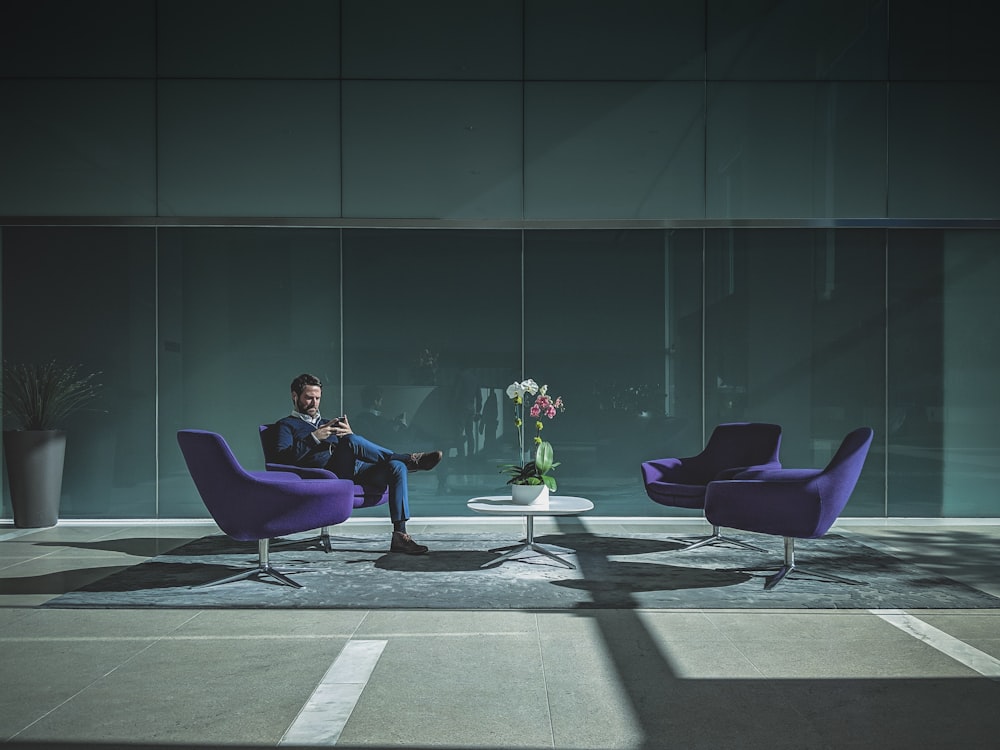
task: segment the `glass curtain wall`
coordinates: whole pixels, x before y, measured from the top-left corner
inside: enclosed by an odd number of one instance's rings
[[[543,432],[556,448],[561,492],[599,497],[605,515],[677,515],[645,499],[636,468],[646,458],[694,454],[716,423],[771,420],[784,426],[782,460],[789,466],[822,467],[851,428],[870,424],[877,436],[851,506],[851,516],[992,517],[1000,450],[994,427],[1000,414],[990,385],[1000,368],[1000,342],[993,291],[1000,282],[1000,232],[978,230],[517,230],[351,230],[247,228],[7,228],[3,230],[4,357],[9,362],[65,360],[97,374],[103,388],[99,401],[66,424],[69,437],[62,512],[66,518],[199,517],[206,515],[176,447],[175,430],[189,426],[221,432],[247,468],[262,468],[257,427],[289,412],[289,381],[303,370],[319,374],[325,385],[324,411],[349,414],[358,429],[398,450],[443,449],[448,457],[437,472],[413,476],[413,499],[422,515],[462,514],[466,497],[504,491],[498,465],[515,459],[516,439],[506,385],[525,376],[546,384],[568,404]]]
[[[555,446],[560,492],[593,497],[604,515],[675,515],[645,498],[637,469],[642,459],[696,454],[716,423],[739,420],[775,421],[784,427],[783,460],[789,466],[822,467],[850,429],[866,423],[877,432],[849,516],[1000,517],[996,379],[1000,366],[994,290],[1000,282],[1000,59],[988,3],[921,4],[864,0],[497,0],[483,4],[448,0],[297,0],[285,4],[182,0],[4,3],[0,15],[0,224],[3,358],[11,363],[59,358],[100,374],[101,399],[70,422],[62,513],[66,518],[171,518],[206,515],[176,447],[176,429],[194,426],[222,433],[245,466],[262,467],[257,427],[288,412],[290,379],[309,370],[325,382],[324,412],[345,412],[393,449],[441,448],[448,456],[438,471],[413,476],[415,514],[464,515],[466,497],[504,491],[498,464],[514,460],[516,442],[505,387],[523,376],[546,383],[567,405],[543,433]],[[0,515],[10,517],[7,483]]]

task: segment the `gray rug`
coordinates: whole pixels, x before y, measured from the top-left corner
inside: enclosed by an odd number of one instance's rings
[[[531,551],[497,565],[481,568],[519,540],[515,536],[458,533],[421,535],[418,540],[432,547],[428,555],[414,556],[387,553],[387,536],[334,536],[334,550],[327,554],[305,538],[273,546],[270,564],[304,585],[301,589],[277,585],[268,577],[203,588],[197,587],[256,565],[256,544],[238,543],[219,535],[205,537],[46,602],[47,607],[403,609],[506,609],[551,610],[583,608],[825,608],[998,608],[1000,600],[963,584],[923,570],[838,534],[798,543],[795,558],[799,568],[827,572],[858,581],[860,586],[789,577],[769,592],[763,589],[764,576],[775,571],[781,562],[781,540],[755,536],[754,542],[772,551],[766,554],[726,547],[709,547],[682,553],[678,541],[651,534],[550,534],[535,539],[579,567],[572,570]]]

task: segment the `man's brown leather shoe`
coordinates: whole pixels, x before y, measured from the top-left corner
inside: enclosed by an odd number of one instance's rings
[[[428,552],[428,547],[415,542],[409,534],[403,532],[393,531],[390,552],[395,552],[413,555],[420,555]]]
[[[410,454],[408,459],[405,460],[405,464],[410,471],[425,470],[433,469],[443,458],[443,452],[439,450],[428,452],[419,452]]]

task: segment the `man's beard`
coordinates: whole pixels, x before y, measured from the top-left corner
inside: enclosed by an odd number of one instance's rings
[[[297,402],[296,405],[296,410],[300,413],[305,414],[310,416],[314,416],[319,413],[319,407],[309,407],[304,404]]]

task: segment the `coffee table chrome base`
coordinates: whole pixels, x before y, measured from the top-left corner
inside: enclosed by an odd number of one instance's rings
[[[503,554],[497,558],[489,561],[479,567],[483,568],[496,565],[513,558],[526,551],[532,551],[548,557],[562,565],[574,570],[577,566],[554,553],[534,541],[533,516],[529,515],[526,518],[526,538],[523,544],[518,545]]]

